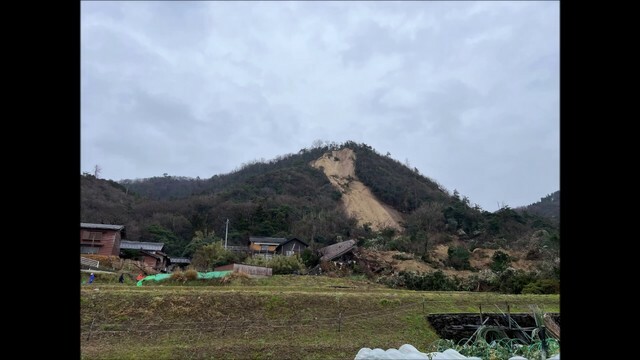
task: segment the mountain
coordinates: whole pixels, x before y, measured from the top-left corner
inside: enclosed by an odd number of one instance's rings
[[[225,235],[225,220],[229,219],[229,245],[244,244],[250,236],[297,237],[316,247],[329,245],[341,240],[357,239],[361,242],[374,241],[380,249],[405,251],[420,255],[442,243],[461,244],[469,249],[479,246],[498,248],[526,248],[534,235],[543,229],[549,238],[558,232],[557,226],[549,219],[530,211],[520,212],[506,207],[492,213],[471,205],[470,200],[455,191],[451,194],[435,181],[389,156],[382,155],[368,145],[348,141],[342,144],[333,143],[302,150],[295,154],[287,154],[268,161],[253,161],[228,174],[216,175],[208,179],[168,176],[118,181],[97,179],[89,174],[81,174],[81,222],[115,223],[126,225],[128,240],[161,241],[167,244],[167,253],[181,256],[197,230],[213,235],[217,240]]]

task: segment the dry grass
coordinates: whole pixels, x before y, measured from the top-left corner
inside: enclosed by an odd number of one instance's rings
[[[531,296],[520,296],[485,293],[462,293],[422,292],[388,289],[359,278],[335,278],[304,276],[275,276],[270,278],[256,279],[237,278],[220,287],[158,286],[139,287],[106,285],[99,287],[100,291],[86,288],[81,289],[81,354],[84,359],[136,358],[141,359],[207,359],[211,358],[258,359],[352,359],[361,347],[396,348],[407,342],[423,350],[438,338],[424,316],[430,312],[475,312],[481,303],[485,309],[510,302],[512,312],[528,311],[529,304],[536,304],[545,311],[559,311],[559,295]],[[91,327],[91,338],[86,340]]]

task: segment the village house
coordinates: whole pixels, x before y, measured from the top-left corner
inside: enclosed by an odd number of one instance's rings
[[[276,248],[281,244],[287,241],[285,238],[263,237],[249,237],[249,251],[252,256],[262,256],[266,258],[271,258],[276,252]]]
[[[347,240],[319,249],[318,251],[321,255],[320,261],[332,261],[342,263],[348,263],[354,259],[353,255],[353,251],[356,247],[356,240]]]
[[[92,254],[109,256],[111,255],[118,256],[120,252],[120,244],[121,240],[125,235],[125,225],[96,224],[92,223],[80,223],[80,254]]]
[[[309,271],[309,274],[318,275],[322,273],[321,263],[332,262],[334,267],[341,269],[346,266],[351,266],[356,263],[356,256],[353,251],[357,249],[357,244],[356,240],[351,239],[330,245],[317,250],[317,252],[320,256],[320,264],[319,264]]]
[[[121,240],[120,247],[122,257],[130,257],[123,254],[123,250],[128,250],[135,253],[135,258],[154,269],[160,271],[166,271],[168,263],[168,258],[167,254],[163,252],[164,248],[164,243],[150,242],[144,242]]]
[[[280,255],[291,256],[295,255],[300,256],[305,249],[308,248],[308,244],[297,238],[292,238],[282,243],[276,247],[275,253]]]

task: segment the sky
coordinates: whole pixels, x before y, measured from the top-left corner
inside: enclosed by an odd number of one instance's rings
[[[488,211],[531,204],[559,189],[559,2],[504,1],[494,2],[396,2],[100,2],[81,2],[81,132],[80,171],[92,173],[98,164],[101,178],[119,180],[168,175],[205,178],[239,169],[243,164],[297,152],[319,140],[340,143],[350,140],[365,144],[409,166]]]

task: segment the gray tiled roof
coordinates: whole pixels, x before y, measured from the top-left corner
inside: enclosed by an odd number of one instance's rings
[[[191,263],[191,260],[188,258],[187,258],[169,257],[169,261],[172,263],[176,264],[177,263]]]
[[[297,241],[301,243],[307,247],[310,246],[307,243],[297,238],[292,238],[284,242],[279,245],[278,244],[278,249],[279,248],[285,245],[290,242],[295,241]]]
[[[120,247],[122,249],[133,249],[137,250],[156,251],[161,251],[164,246],[164,243],[148,242],[139,242],[135,241],[121,240]]]
[[[331,260],[344,254],[353,249],[356,245],[356,240],[349,240],[341,242],[319,249],[319,252],[323,255],[320,260],[325,261]]]
[[[121,230],[126,226],[122,225],[100,224],[91,223],[80,223],[80,228],[98,229],[113,230]]]

